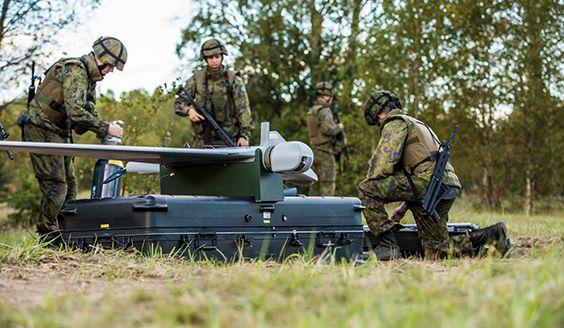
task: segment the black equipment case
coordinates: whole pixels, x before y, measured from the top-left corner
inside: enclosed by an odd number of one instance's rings
[[[213,259],[223,261],[241,258],[283,259],[292,254],[300,253],[312,255],[331,254],[338,260],[345,258],[355,260],[362,257],[364,232],[361,217],[363,207],[357,198],[323,197],[286,197],[282,202],[258,203],[249,198],[235,198],[203,196],[144,195],[112,198],[79,200],[68,203],[62,211],[63,239],[72,247],[88,250],[95,245],[128,249],[133,248],[145,253],[174,253],[193,259]]]
[[[398,225],[398,228],[394,232],[397,241],[399,245],[403,257],[418,256],[423,256],[423,250],[421,245],[421,241],[418,235],[418,227],[414,224],[407,224],[405,225]],[[449,237],[468,234],[479,228],[477,225],[470,223],[449,223],[447,226]],[[365,236],[365,241],[364,251],[369,252],[377,246],[378,240],[369,229],[368,226],[364,226]]]

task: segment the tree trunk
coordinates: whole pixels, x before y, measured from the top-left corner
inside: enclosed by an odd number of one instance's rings
[[[309,66],[311,70],[312,84],[313,85],[319,81],[320,75],[317,69],[319,62],[322,47],[321,40],[323,31],[322,30],[323,17],[321,13],[316,9],[315,5],[315,1],[310,1],[309,6],[310,11],[311,31],[310,38],[309,42],[311,50],[309,58]]]
[[[487,209],[491,211],[495,209],[496,202],[495,201],[495,196],[493,188],[492,179],[490,172],[488,168],[487,167],[484,171],[484,175],[482,180],[482,184],[484,189],[485,196]]]
[[[2,42],[4,37],[4,33],[6,20],[7,14],[11,0],[3,0],[0,17],[0,49],[2,49]]]
[[[530,215],[534,213],[534,181],[530,174],[530,170],[527,170],[526,179],[526,190],[524,206],[524,212],[528,215]]]
[[[350,27],[351,33],[348,38],[348,48],[346,52],[346,68],[344,76],[342,99],[348,102],[345,108],[352,108],[352,92],[357,64],[356,58],[357,52],[357,48],[360,20],[360,13],[364,5],[364,0],[353,0],[351,16],[351,25]]]

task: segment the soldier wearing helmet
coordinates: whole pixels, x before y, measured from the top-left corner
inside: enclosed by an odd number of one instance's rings
[[[439,148],[439,140],[431,128],[423,122],[405,114],[402,109],[402,104],[398,96],[388,91],[376,91],[366,102],[363,113],[366,121],[369,125],[377,125],[380,129],[380,140],[370,159],[366,179],[359,184],[359,194],[366,208],[364,215],[370,229],[380,241],[375,250],[378,259],[385,260],[399,257],[400,250],[393,231],[408,209],[413,213],[426,258],[440,258],[449,255],[465,255],[474,253],[485,244],[493,244],[497,250],[503,254],[508,251],[506,231],[503,222],[475,231],[469,236],[458,236],[449,238],[447,229],[448,213],[460,190],[460,182],[452,166],[447,164],[443,182],[450,189],[435,208],[441,219],[438,223],[432,218],[423,214],[421,203],[434,170]],[[389,202],[403,202],[389,218],[383,205]]]
[[[96,95],[96,84],[115,68],[122,71],[127,59],[127,51],[122,42],[112,37],[101,37],[93,43],[93,51],[80,57],[60,59],[48,68],[43,79],[29,105],[19,117],[18,123],[22,128],[22,137],[26,141],[68,143],[72,136],[72,130],[80,134],[91,131],[101,140],[107,136],[122,137],[123,130],[118,121],[106,122],[101,119],[95,109]],[[37,231],[44,240],[51,240],[58,238],[57,216],[64,202],[75,198],[77,190],[70,157],[53,155],[30,154],[31,160],[42,194],[40,217],[37,224]]]
[[[345,130],[342,123],[336,123],[331,109],[331,105],[333,98],[333,86],[328,82],[321,82],[316,84],[314,89],[315,103],[308,111],[306,120],[308,129],[309,141],[312,146],[314,154],[314,170],[318,175],[318,182],[310,187],[309,195],[317,195],[330,196],[334,195],[335,190],[336,170],[336,162],[335,157],[339,152],[337,140],[337,135]]]
[[[203,68],[198,70],[189,78],[184,87],[186,91],[190,93],[198,104],[205,110],[207,110],[239,147],[248,146],[253,126],[249,102],[245,86],[241,78],[237,76],[233,70],[226,68],[223,64],[223,58],[227,55],[227,51],[223,43],[217,39],[209,39],[201,46],[200,57],[208,64]],[[195,134],[192,146],[198,148],[208,145],[225,145],[221,138],[201,114],[196,111],[191,105],[181,98],[177,98],[174,103],[175,113],[180,116],[189,118]]]

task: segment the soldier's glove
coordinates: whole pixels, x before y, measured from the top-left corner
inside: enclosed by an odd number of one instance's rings
[[[339,123],[337,124],[341,132],[342,131],[344,130],[344,126],[343,123]]]

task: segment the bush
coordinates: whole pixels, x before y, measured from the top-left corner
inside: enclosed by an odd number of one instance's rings
[[[20,174],[18,177],[18,181],[19,187],[16,189],[17,191],[10,194],[6,197],[6,203],[16,211],[8,215],[8,220],[19,225],[30,225],[35,224],[40,212],[40,204],[41,192],[35,178],[29,174]]]

